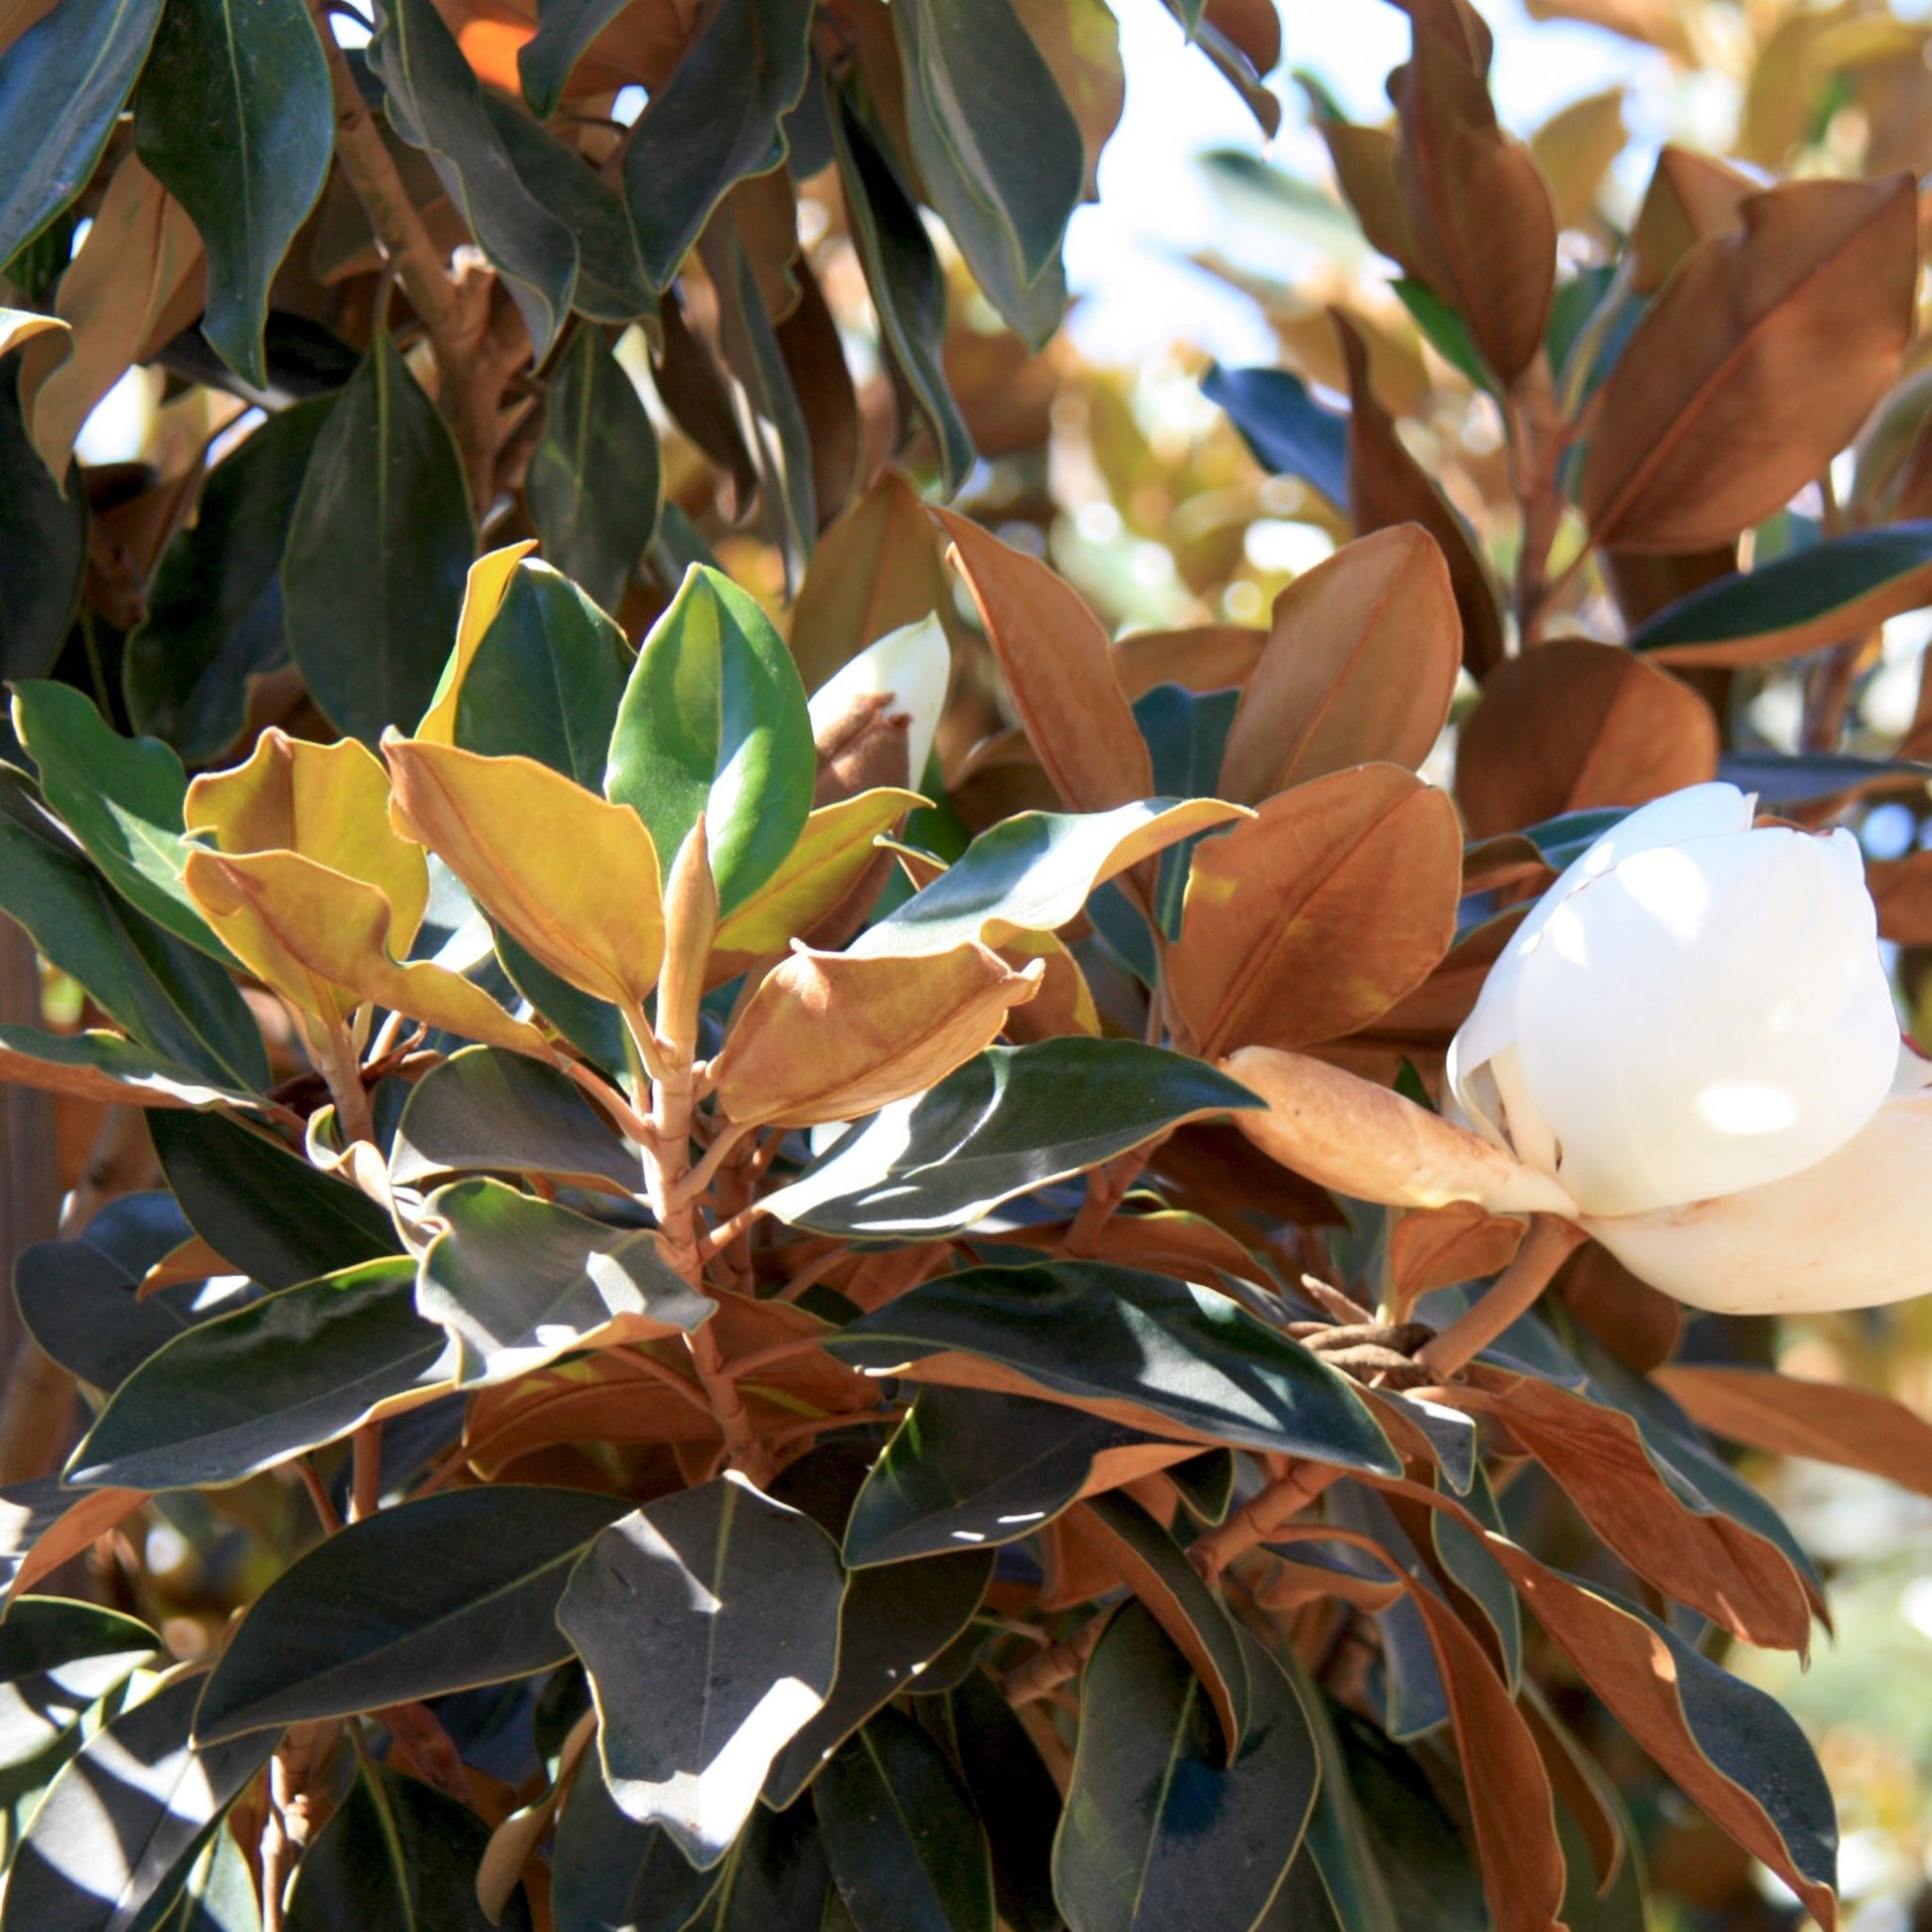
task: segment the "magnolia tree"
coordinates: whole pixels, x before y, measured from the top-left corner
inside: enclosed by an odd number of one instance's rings
[[[5,1448],[0,1807],[5,1932],[477,1926],[892,1932],[1642,1932],[1632,1746],[1827,1929],[1837,1924],[1834,1800],[1798,1724],[1722,1661],[1731,1642],[1805,1652],[1827,1600],[1814,1563],[1719,1445],[1797,1449],[1927,1488],[1932,1428],[1880,1395],[1773,1373],[1754,1316],[1865,1308],[1932,1289],[1932,1084],[1900,1031],[1890,962],[1928,939],[1922,867],[1865,871],[1848,815],[1922,795],[1932,721],[1874,744],[1851,706],[1884,621],[1926,595],[1932,395],[1910,360],[1919,255],[1914,181],[1836,137],[1783,184],[1666,148],[1633,223],[1613,224],[1567,147],[1502,132],[1487,96],[1488,32],[1461,0],[1416,1],[1390,127],[1351,126],[1313,90],[1349,217],[1399,277],[1285,335],[1298,368],[1212,371],[1205,386],[1310,520],[1348,540],[1244,628],[1200,575],[1191,624],[1119,639],[1033,542],[1066,225],[1121,102],[1114,25],[1101,0],[395,1],[366,23],[295,0],[30,0],[0,20],[0,257],[6,260],[0,639],[14,734],[0,768],[0,901],[46,968],[0,1029],[0,1074],[53,1112],[12,1111],[15,1173],[54,1124],[102,1123],[59,1236],[21,1254]],[[1188,34],[1272,126],[1273,10],[1171,0]],[[146,465],[73,464],[77,427],[131,366],[162,405]],[[1745,701],[1781,678],[1802,700],[1796,751],[1753,746]],[[1773,162],[1839,125],[1799,115]],[[1781,41],[1781,74],[1837,72]]]

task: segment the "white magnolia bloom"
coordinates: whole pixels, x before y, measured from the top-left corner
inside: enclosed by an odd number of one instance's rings
[[[1600,838],[1544,896],[1498,960],[1449,1054],[1451,1115],[1563,1188],[1579,1222],[1645,1281],[1692,1305],[1736,1311],[1869,1306],[1932,1289],[1932,1230],[1924,1205],[1932,1170],[1932,1071],[1902,1042],[1855,837],[1752,826],[1754,801],[1728,784],[1703,784],[1652,802]]]
[[[885,634],[834,674],[809,699],[809,714],[814,737],[820,740],[851,713],[860,700],[876,696],[886,699],[889,712],[907,715],[908,783],[916,789],[923,776],[946,700],[951,671],[950,646],[938,619],[930,616]]]

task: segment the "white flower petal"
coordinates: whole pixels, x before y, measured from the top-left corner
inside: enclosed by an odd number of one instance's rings
[[[1887,1101],[1861,1131],[1836,1153],[1794,1176],[1717,1198],[1624,1217],[1584,1220],[1583,1224],[1638,1277],[1689,1306],[1726,1313],[1778,1313],[1866,1308],[1932,1291],[1932,1090],[1918,1084]]]
[[[1516,1040],[1525,1090],[1561,1151],[1556,1173],[1587,1213],[1622,1216],[1755,1187],[1808,1169],[1850,1142],[1884,1099],[1897,1063],[1898,1030],[1856,840],[1768,828],[1640,849],[1581,884],[1551,912],[1516,976]]]
[[[887,633],[836,672],[809,700],[809,715],[815,738],[842,719],[863,696],[888,695],[894,709],[908,715],[908,784],[916,789],[922,779],[945,703],[951,674],[950,646],[937,618],[930,616]]]

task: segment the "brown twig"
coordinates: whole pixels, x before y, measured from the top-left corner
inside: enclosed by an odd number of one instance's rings
[[[1017,1707],[1049,1697],[1059,1686],[1078,1675],[1103,1633],[1112,1613],[1110,1609],[1099,1612],[1068,1637],[1055,1642],[1009,1671],[1001,1681],[1001,1688],[1009,1703]]]
[[[1189,1557],[1210,1583],[1240,1555],[1264,1542],[1348,1471],[1320,1462],[1298,1461],[1216,1529],[1200,1537],[1190,1546]]]
[[[1144,1170],[1158,1142],[1151,1142],[1124,1154],[1088,1173],[1086,1195],[1060,1245],[1063,1252],[1073,1257],[1092,1257],[1103,1228]]]
[[[379,1506],[382,1424],[378,1421],[365,1424],[355,1430],[351,1439],[352,1478],[348,1517],[349,1523],[358,1522],[374,1514]]]
[[[1535,1304],[1568,1256],[1587,1238],[1582,1229],[1561,1216],[1539,1213],[1531,1217],[1529,1227],[1517,1254],[1489,1290],[1453,1322],[1418,1351],[1415,1359],[1440,1382],[1447,1383]]]

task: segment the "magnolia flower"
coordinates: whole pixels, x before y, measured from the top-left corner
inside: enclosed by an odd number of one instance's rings
[[[833,674],[809,699],[810,722],[822,759],[853,759],[859,742],[876,721],[905,719],[906,772],[897,782],[916,788],[923,777],[947,695],[951,669],[950,649],[943,627],[930,616],[887,633]],[[868,773],[859,782],[872,782]]]
[[[1754,800],[1725,783],[1676,792],[1629,815],[1565,872],[1512,936],[1449,1052],[1447,1121],[1410,1122],[1335,1085],[1344,1075],[1306,1076],[1284,1055],[1236,1054],[1229,1068],[1275,1103],[1255,1137],[1291,1164],[1362,1196],[1417,1206],[1470,1198],[1501,1212],[1534,1209],[1562,1214],[1595,1236],[1638,1277],[1691,1306],[1736,1312],[1861,1308],[1932,1290],[1932,1067],[1902,1042],[1855,837],[1752,825]],[[1407,1165],[1348,1151],[1372,1129],[1416,1152]]]

